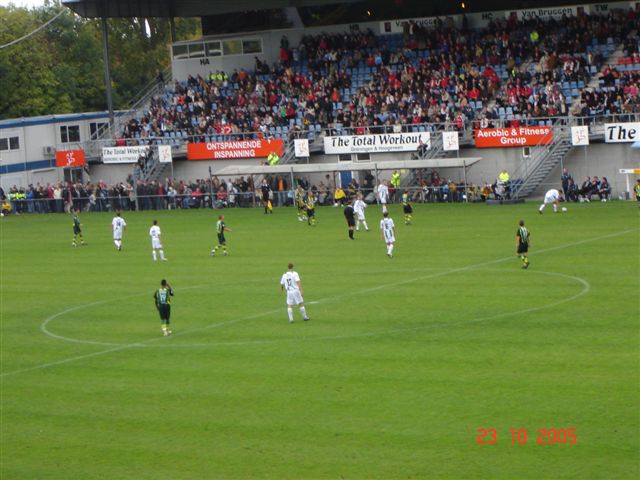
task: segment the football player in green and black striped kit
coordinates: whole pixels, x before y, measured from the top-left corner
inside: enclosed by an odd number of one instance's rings
[[[73,247],[76,247],[78,238],[80,239],[80,243],[82,246],[86,245],[83,236],[81,229],[81,223],[79,217],[79,210],[74,208],[73,215],[73,232],[74,234],[72,244]]]
[[[213,248],[209,254],[214,257],[218,249],[223,249],[223,255],[226,256],[228,255],[227,247],[226,246],[225,231],[231,232],[232,230],[225,225],[224,219],[224,215],[220,215],[216,224],[216,231],[218,238],[218,245]]]
[[[172,334],[172,331],[170,327],[171,301],[170,297],[174,295],[174,293],[171,287],[165,279],[162,279],[160,288],[154,293],[154,300],[160,316],[163,335],[168,336]]]
[[[520,220],[516,236],[517,255],[523,261],[522,268],[525,269],[529,268],[528,251],[530,243],[530,234],[528,230],[525,226],[524,220]]]

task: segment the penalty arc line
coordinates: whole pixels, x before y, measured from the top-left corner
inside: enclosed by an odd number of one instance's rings
[[[142,346],[153,341],[158,341],[157,337],[146,341],[123,345],[118,346],[85,355],[71,357],[61,360],[24,368],[0,374],[0,378],[6,377],[37,370],[48,368],[62,364],[70,363],[75,361],[98,356],[114,352]],[[539,254],[563,249],[610,238],[614,238],[632,232],[637,232],[639,229],[630,229],[622,231],[553,247],[546,248],[533,253]],[[434,275],[439,276],[458,272],[489,265],[500,263],[513,259],[513,255],[494,260],[448,270]],[[371,288],[356,292],[351,292],[350,295],[357,293],[364,293],[377,290],[391,286],[395,286],[416,281],[432,278],[432,276],[423,276],[412,279],[393,283]],[[242,316],[240,319],[236,319],[211,325],[197,329],[202,330],[213,328],[249,319]],[[250,315],[252,319],[270,314],[270,311],[265,313]],[[183,333],[195,331],[195,329]],[[55,315],[60,317],[61,313]],[[81,307],[73,307],[77,309]]]

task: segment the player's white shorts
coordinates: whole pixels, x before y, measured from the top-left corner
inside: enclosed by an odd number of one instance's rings
[[[384,235],[385,243],[389,244],[390,243],[394,243],[395,241],[395,236],[390,231],[389,233],[385,232]]]
[[[301,294],[299,290],[293,290],[291,291],[287,291],[287,305],[297,305],[303,303],[303,299]]]
[[[119,232],[114,232],[113,235],[113,239],[116,240],[121,240],[122,238],[122,233],[121,231]]]
[[[385,198],[380,198],[379,203],[383,205],[386,205],[387,201],[387,199]]]
[[[161,249],[163,248],[161,244],[160,239],[154,238],[152,238],[152,249]]]
[[[363,221],[365,220],[365,216],[364,213],[358,213],[357,216],[358,214],[358,219],[359,221]]]
[[[545,204],[549,204],[554,203],[557,199],[555,196],[551,195],[545,195],[544,202]]]

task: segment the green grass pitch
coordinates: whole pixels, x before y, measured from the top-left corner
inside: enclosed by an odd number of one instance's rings
[[[128,226],[122,252],[116,252],[111,239],[111,214],[81,214],[87,246],[72,248],[71,216],[55,215],[1,218],[1,479],[296,479],[517,478],[636,479],[639,474],[639,216],[636,204],[617,202],[605,204],[569,205],[568,213],[538,215],[536,204],[494,207],[479,205],[415,205],[414,225],[404,226],[399,205],[390,208],[398,230],[394,259],[388,259],[378,231],[379,207],[370,206],[367,215],[371,231],[350,242],[340,208],[318,208],[316,228],[297,221],[294,209],[281,208],[266,216],[260,209],[225,210],[230,256],[209,257],[218,210],[124,213]],[[304,322],[295,308],[295,324],[289,324],[279,280],[290,260],[301,275],[310,322]],[[151,295],[165,277],[175,289],[172,314],[173,336],[164,339]],[[515,254],[515,232],[522,217],[531,231],[531,268],[523,271]],[[162,229],[168,263],[152,262],[148,230],[155,217]],[[537,444],[540,429],[576,429],[576,444]],[[496,430],[496,444],[478,445],[479,428]],[[528,430],[526,444],[512,444],[511,428]]]

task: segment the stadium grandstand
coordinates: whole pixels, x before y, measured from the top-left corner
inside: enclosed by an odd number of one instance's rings
[[[258,2],[216,2],[215,12],[208,2],[118,2],[76,1],[62,3],[82,16],[101,18],[105,26],[111,16],[201,16],[205,37],[195,40],[173,40],[171,73],[159,76],[127,112],[46,118],[0,121],[2,155],[2,187],[15,195],[54,199],[57,184],[63,198],[81,197],[89,207],[91,198],[157,196],[165,200],[141,205],[201,205],[190,198],[193,192],[203,193],[209,206],[216,205],[216,173],[231,165],[260,166],[273,153],[279,165],[291,165],[293,186],[297,163],[345,163],[443,159],[462,156],[484,158],[462,176],[458,170],[441,163],[438,171],[420,168],[402,170],[402,187],[412,189],[419,200],[510,200],[542,195],[548,186],[558,182],[561,168],[569,168],[578,186],[584,177],[607,176],[608,196],[628,196],[628,180],[618,171],[637,167],[637,153],[630,149],[640,117],[640,42],[637,28],[639,11],[638,2],[519,8],[518,4],[493,2],[491,11],[455,6],[444,12],[406,2],[401,9],[373,8],[378,3],[347,2],[339,9],[327,2],[274,2],[264,16],[247,16],[244,26],[218,34],[214,24],[228,25],[237,10],[260,11]],[[262,175],[229,179],[230,191],[249,196]],[[345,187],[364,181],[364,171],[339,169],[335,184]],[[49,124],[37,145],[23,146],[32,129]],[[323,175],[306,172],[303,182],[318,188]],[[496,174],[504,170],[511,172],[505,195]],[[52,209],[34,206],[15,205],[14,211]],[[171,189],[184,201],[166,201]],[[390,171],[379,171],[375,183],[389,177]],[[441,191],[452,187],[461,194],[452,196]],[[275,190],[278,176],[266,175]],[[92,209],[107,208],[94,200]]]

